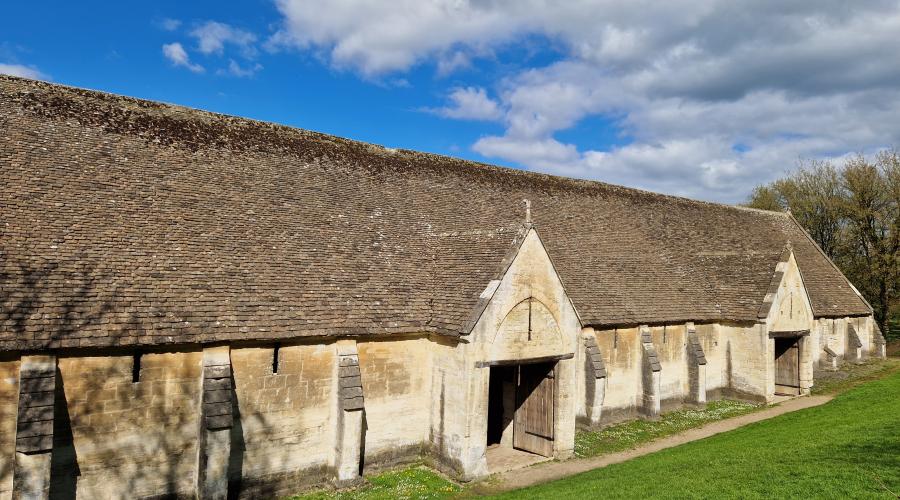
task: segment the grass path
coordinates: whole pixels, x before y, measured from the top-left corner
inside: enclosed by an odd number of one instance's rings
[[[680,434],[702,438],[709,427],[757,421],[734,430],[674,447],[666,447],[667,438],[647,445],[646,451],[658,451],[625,462],[627,453],[601,457],[588,465],[602,465],[606,461],[608,466],[529,488],[503,493],[500,498],[675,498],[896,498],[900,490],[900,372],[895,361],[886,368],[858,379],[862,381],[883,376],[887,378],[866,382],[838,395],[828,404],[821,404],[828,396],[816,396],[789,401],[780,406]],[[768,413],[792,405],[820,404],[764,420]],[[540,468],[523,471],[531,485],[539,481]]]

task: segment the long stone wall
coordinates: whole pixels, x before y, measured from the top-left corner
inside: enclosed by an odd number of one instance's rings
[[[607,385],[602,410],[602,422],[607,423],[637,417],[640,404],[642,391],[641,341],[639,328],[624,328],[622,329],[599,330],[594,333],[596,341],[604,360],[607,372]]]
[[[866,317],[820,318],[814,322],[815,326],[812,332],[812,338],[814,346],[813,359],[817,369],[834,369],[839,361],[860,361],[867,357],[881,355],[879,343],[876,332],[873,317]],[[852,328],[859,345],[854,344],[854,338],[849,329]]]
[[[275,346],[236,348],[231,349],[231,360],[235,385],[238,418],[233,429],[232,460],[229,473],[231,478],[244,478],[243,489],[262,494],[272,494],[328,479],[333,458],[334,427],[330,424],[333,418],[332,398],[336,355],[333,344],[318,345],[280,345],[275,360]]]
[[[52,359],[57,368],[55,401],[47,427],[52,443],[46,454],[30,455],[16,452],[17,422],[21,425],[19,399],[20,360],[0,361],[0,499],[13,497],[14,477],[26,477],[52,496],[90,498],[140,498],[164,496],[219,498],[238,492],[243,496],[279,496],[334,479],[342,466],[353,478],[363,469],[412,460],[440,451],[431,421],[434,414],[455,411],[456,406],[435,405],[432,354],[440,350],[444,359],[453,359],[457,343],[420,335],[402,339],[253,345],[157,352],[112,351],[96,356],[65,355]],[[358,391],[359,411],[337,418],[350,408],[342,400],[348,391]],[[458,369],[443,370],[445,389],[457,387]],[[342,426],[357,416],[360,426]],[[337,378],[351,368],[355,377]],[[354,389],[343,382],[358,380]]]
[[[57,401],[51,484],[51,491],[66,496],[75,493],[81,498],[124,497],[145,497],[170,492],[188,495],[193,489],[192,481],[196,451],[197,417],[199,408],[200,352],[170,352],[141,354],[138,378],[134,382],[135,356],[59,357],[58,362],[59,379],[57,383],[65,396]]]
[[[722,341],[722,329],[720,324],[695,324],[697,338],[705,354],[707,363],[705,372],[706,378],[706,387],[708,398],[712,399],[726,391],[730,384],[731,366],[727,356],[729,347],[727,341]]]
[[[587,415],[587,404],[579,404],[579,421],[603,425],[631,418],[655,416],[653,409],[647,409],[648,381],[654,380],[651,365],[642,362],[643,350],[648,333],[655,358],[659,365],[658,388],[649,387],[651,393],[655,388],[661,411],[707,399],[733,398],[757,401],[771,401],[774,393],[774,341],[765,321],[754,323],[735,323],[677,324],[637,328],[585,329],[595,340],[605,365],[605,389],[600,418]],[[849,328],[853,327],[860,344],[859,351],[863,357],[882,355],[874,332],[873,321],[870,317],[820,319],[813,321],[810,334],[801,340],[801,385],[805,393],[814,384],[813,365],[824,366],[827,356],[824,347],[828,346],[839,358],[854,361],[859,355],[851,350],[855,343]],[[593,388],[598,381],[586,364],[583,373],[586,401],[596,397]],[[702,353],[702,369],[696,368],[701,364],[691,357],[690,343],[691,331]],[[703,382],[698,384],[695,378],[702,372]],[[705,398],[698,398],[697,390],[705,392]]]
[[[365,435],[364,463],[367,469],[388,466],[419,458],[423,452],[423,448],[429,441],[431,426],[432,373],[431,366],[432,349],[428,338],[419,338],[395,341],[379,340],[359,343],[359,358],[363,387],[366,398],[364,427]]]
[[[463,456],[466,434],[466,427],[464,418],[459,418],[460,412],[464,412],[468,402],[468,372],[472,365],[467,365],[465,357],[459,355],[459,349],[456,341],[442,337],[434,337],[431,342],[433,366],[432,385],[430,404],[431,415],[429,440],[436,466],[451,474],[460,475],[464,473],[463,465],[459,457]]]
[[[682,325],[660,326],[650,328],[652,342],[656,349],[660,365],[660,391],[659,396],[662,410],[683,404],[689,393],[688,380],[688,365],[689,359],[687,355],[687,325]]]
[[[239,345],[158,352],[111,351],[94,355],[62,354],[53,359],[56,364],[52,449],[38,454],[16,451],[17,422],[24,422],[19,406],[22,363],[17,359],[0,360],[0,498],[11,498],[16,474],[44,475],[51,493],[82,497],[149,497],[174,494],[189,497],[202,490],[209,499],[240,490],[244,496],[277,496],[336,478],[339,469],[351,479],[363,470],[423,457],[449,472],[465,477],[473,471],[464,461],[483,433],[468,416],[474,407],[483,414],[485,387],[470,382],[488,372],[471,355],[473,346],[445,337],[422,335],[391,339],[315,340],[302,343]],[[764,322],[743,324],[680,324],[599,330],[587,328],[580,332],[575,358],[561,361],[592,380],[567,380],[582,393],[571,396],[585,401],[560,400],[561,407],[579,411],[579,421],[595,425],[641,416],[651,418],[674,407],[728,396],[766,401],[770,397],[772,345]],[[865,353],[874,347],[871,318],[818,319],[807,343],[812,352],[827,344],[841,357],[847,354],[847,324],[853,325]]]

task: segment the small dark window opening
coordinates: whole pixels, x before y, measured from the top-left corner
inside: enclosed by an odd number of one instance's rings
[[[618,333],[616,328],[614,331],[614,349],[617,349],[618,341]]]
[[[273,375],[278,373],[279,365],[280,344],[276,344],[273,350],[272,371]]]
[[[667,342],[667,327],[668,326],[664,325],[663,334],[663,343],[666,344]]]
[[[141,366],[141,362],[143,353],[139,352],[133,353],[132,368],[132,382],[136,383],[140,381]]]

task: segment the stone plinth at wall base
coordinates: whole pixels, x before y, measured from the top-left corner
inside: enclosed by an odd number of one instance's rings
[[[688,399],[676,398],[669,398],[671,399],[666,399],[661,402],[661,413],[666,413],[673,411],[684,409],[705,409],[708,403],[704,402],[699,402]]]
[[[375,453],[367,453],[363,460],[363,475],[376,474],[385,471],[391,470],[408,465],[422,462],[430,453],[431,447],[423,443],[418,444],[399,446]]]
[[[763,403],[770,402],[773,396],[768,397],[760,394],[747,392],[732,388],[725,387],[708,391],[708,400],[719,400],[724,399],[749,402],[754,403]]]
[[[341,479],[337,478],[333,482],[334,487],[339,488],[350,488],[355,487],[361,485],[365,483],[365,479],[361,476],[357,475],[358,476],[345,479]]]
[[[460,480],[464,473],[464,469],[462,463],[458,460],[446,456],[436,444],[430,443],[424,448],[423,455],[419,458],[424,464],[454,479]]]
[[[849,363],[858,365],[865,364],[866,361],[863,356],[863,352],[862,348],[849,348],[846,352],[843,357],[843,361]]]
[[[245,478],[233,479],[230,491],[236,493],[237,499],[281,498],[288,497],[312,490],[317,490],[328,484],[334,477],[334,472],[330,467],[323,464],[300,469],[268,474]]]
[[[838,371],[838,357],[834,356],[835,357],[824,357],[819,365],[820,369],[828,371]]]

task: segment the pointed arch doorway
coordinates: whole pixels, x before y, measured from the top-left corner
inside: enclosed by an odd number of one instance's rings
[[[516,305],[508,314],[498,329],[490,350],[491,354],[488,394],[487,447],[504,446],[548,457],[553,456],[554,448],[558,392],[557,379],[557,361],[572,357],[564,353],[562,338],[556,321],[543,303],[531,297]]]

